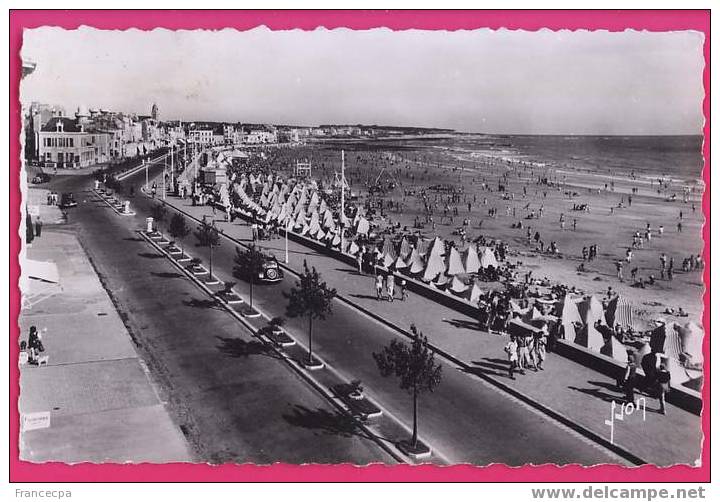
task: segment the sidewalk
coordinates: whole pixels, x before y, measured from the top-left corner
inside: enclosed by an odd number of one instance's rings
[[[375,296],[373,276],[359,274],[349,265],[324,255],[293,241],[289,241],[289,266],[296,271],[301,271],[303,260],[322,273],[323,277],[341,296],[404,330],[414,323],[428,338],[432,345],[462,361],[464,365],[460,370],[475,374],[482,374],[518,391],[600,436],[610,439],[610,428],[604,421],[610,419],[611,400],[622,401],[622,394],[614,389],[615,382],[600,373],[555,354],[549,354],[543,371],[520,375],[513,381],[507,375],[507,360],[503,348],[508,339],[498,335],[491,335],[476,328],[477,320],[412,293],[407,301],[378,301]],[[614,428],[614,442],[647,462],[664,466],[678,463],[693,464],[700,458],[702,437],[700,417],[669,404],[666,417],[657,413],[658,401],[647,397],[647,411],[644,421],[642,413],[636,413],[622,421],[616,420]],[[251,243],[251,228],[244,222],[223,222],[224,213],[218,210],[216,217],[217,225],[226,235],[246,243]],[[192,206],[191,201],[168,196],[166,202],[199,219],[206,215],[212,215],[212,208],[208,206]],[[258,241],[264,250],[274,253],[280,261],[284,260],[286,241],[282,238],[269,241]]]
[[[143,361],[138,358],[131,339],[114,307],[75,236],[57,228],[47,228],[27,251],[28,259],[56,262],[60,277],[60,287],[58,293],[22,311],[19,320],[21,340],[26,340],[30,326],[36,326],[40,332],[47,327],[42,339],[49,360],[47,366],[21,365],[19,409],[21,416],[30,413],[50,413],[49,421],[38,421],[39,428],[20,433],[20,459],[33,462],[166,462],[191,461],[192,456],[183,436],[171,420],[146,371]]]

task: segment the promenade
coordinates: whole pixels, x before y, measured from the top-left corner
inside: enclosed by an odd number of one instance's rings
[[[26,251],[29,259],[56,263],[61,281],[54,294],[22,310],[19,319],[21,339],[26,341],[30,325],[46,331],[41,337],[49,363],[41,366],[27,364],[21,365],[19,411],[22,418],[33,418],[38,428],[20,432],[20,459],[33,462],[148,462],[159,463],[193,461],[193,456],[181,432],[172,421],[143,361],[138,357],[131,338],[87,257],[74,234],[56,227],[47,227]],[[42,421],[37,414],[44,414],[50,418]]]
[[[288,244],[289,266],[293,271],[301,271],[303,260],[322,273],[323,277],[344,299],[388,324],[407,331],[412,323],[426,335],[433,346],[460,361],[459,371],[482,376],[509,388],[530,400],[603,438],[610,439],[610,427],[604,422],[610,419],[611,401],[622,401],[623,397],[611,379],[589,368],[554,354],[549,354],[543,371],[520,375],[513,381],[508,377],[506,356],[503,350],[507,338],[478,330],[476,319],[412,293],[406,301],[378,301],[375,296],[373,276],[360,274],[347,264],[291,240]],[[614,443],[645,461],[658,465],[687,464],[694,465],[700,457],[702,434],[700,427],[700,417],[671,405],[665,417],[657,412],[659,405],[656,399],[647,397],[646,413],[636,413],[614,424]],[[217,225],[227,237],[245,244],[252,242],[251,229],[247,223],[237,220],[233,223],[224,222],[224,213],[218,210],[214,217]],[[190,200],[167,196],[166,203],[197,219],[214,214],[210,206],[192,206]],[[271,252],[282,262],[285,256],[285,239],[258,242],[265,251]],[[514,433],[531,434],[531,430]]]

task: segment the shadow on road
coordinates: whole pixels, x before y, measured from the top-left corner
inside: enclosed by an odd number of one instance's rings
[[[580,388],[572,386],[568,386],[569,389],[580,392],[587,395],[598,398],[606,402],[616,401],[621,399],[621,396],[609,394],[599,389],[595,388]]]
[[[444,323],[445,322],[455,327],[460,328],[470,329],[472,330],[479,331],[480,329],[476,321],[472,321],[460,319],[444,319]]]
[[[145,258],[152,259],[162,258],[165,256],[164,255],[156,253],[152,253],[145,252],[141,253],[138,253],[138,256]]]
[[[139,237],[127,237],[122,239],[126,241],[139,242],[143,242],[143,239]]]
[[[363,276],[366,274],[363,274],[359,273],[356,269],[338,268],[334,269],[337,271],[348,273],[351,275],[359,276]]]
[[[267,345],[257,340],[253,340],[248,342],[242,339],[216,336],[216,337],[221,343],[217,348],[224,354],[233,357],[247,357],[257,355],[265,356],[279,360],[279,356]]]
[[[292,425],[309,429],[318,430],[327,434],[335,435],[345,437],[351,437],[355,436],[368,439],[372,439],[361,429],[356,424],[351,417],[337,412],[332,412],[322,409],[311,410],[301,405],[295,405],[292,414],[284,414],[282,418]]]
[[[164,278],[179,278],[183,277],[183,275],[179,273],[171,272],[151,272],[151,275],[155,277]]]
[[[183,305],[190,307],[197,308],[214,309],[223,310],[217,301],[212,299],[200,299],[194,298],[190,300],[182,300]]]

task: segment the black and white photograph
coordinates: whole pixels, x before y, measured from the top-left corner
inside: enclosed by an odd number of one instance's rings
[[[706,272],[703,158],[704,33],[696,31],[519,30],[325,29],[119,30],[41,26],[24,29],[21,49],[22,193],[19,367],[20,461],[41,464],[272,464],[586,466],[701,466]]]

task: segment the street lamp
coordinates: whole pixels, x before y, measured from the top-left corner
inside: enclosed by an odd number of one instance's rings
[[[286,225],[285,234],[285,264],[289,264],[289,258],[288,239],[288,235],[290,227],[290,224],[292,220],[291,218],[288,218]]]

